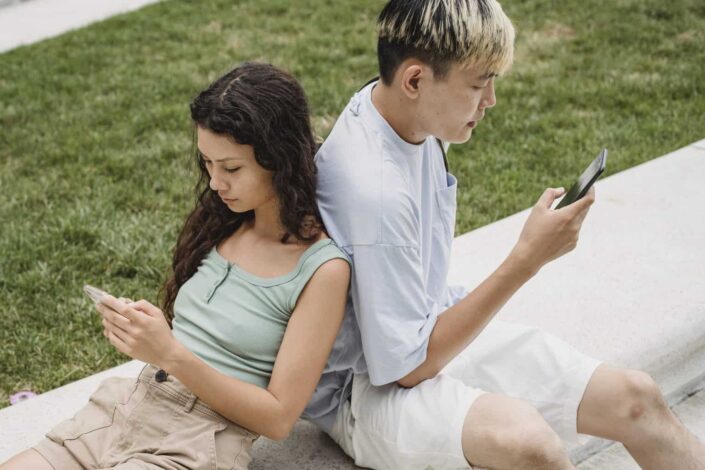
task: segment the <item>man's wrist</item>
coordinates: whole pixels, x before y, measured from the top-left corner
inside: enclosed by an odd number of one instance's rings
[[[507,269],[518,274],[528,280],[534,276],[540,269],[540,267],[529,255],[526,250],[517,245],[510,253],[504,263],[506,265]]]

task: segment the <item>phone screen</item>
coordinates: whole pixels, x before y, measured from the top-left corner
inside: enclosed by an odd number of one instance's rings
[[[605,147],[582,174],[577,181],[568,191],[555,209],[559,209],[576,201],[583,197],[605,169],[607,154],[608,153]]]

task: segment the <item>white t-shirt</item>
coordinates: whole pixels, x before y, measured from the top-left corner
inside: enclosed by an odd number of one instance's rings
[[[339,405],[350,396],[352,373],[368,372],[372,385],[381,385],[399,380],[424,362],[430,335],[439,314],[467,294],[463,288],[448,288],[446,281],[455,223],[457,181],[445,168],[443,152],[437,140],[431,136],[417,146],[400,138],[372,104],[371,91],[377,82],[368,85],[352,97],[316,156],[318,205],[329,236],[353,259],[351,286],[344,321],[320,382],[304,413],[305,417],[328,431],[332,426]]]

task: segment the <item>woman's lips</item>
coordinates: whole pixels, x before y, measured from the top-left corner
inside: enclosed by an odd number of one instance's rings
[[[468,123],[468,127],[472,128],[471,129],[476,127],[477,123],[477,121],[471,121]]]

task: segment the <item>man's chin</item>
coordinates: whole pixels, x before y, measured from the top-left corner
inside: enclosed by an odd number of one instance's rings
[[[446,138],[441,138],[441,140],[447,143],[452,144],[462,144],[468,142],[472,136],[473,129],[469,128],[460,135],[458,135]]]

